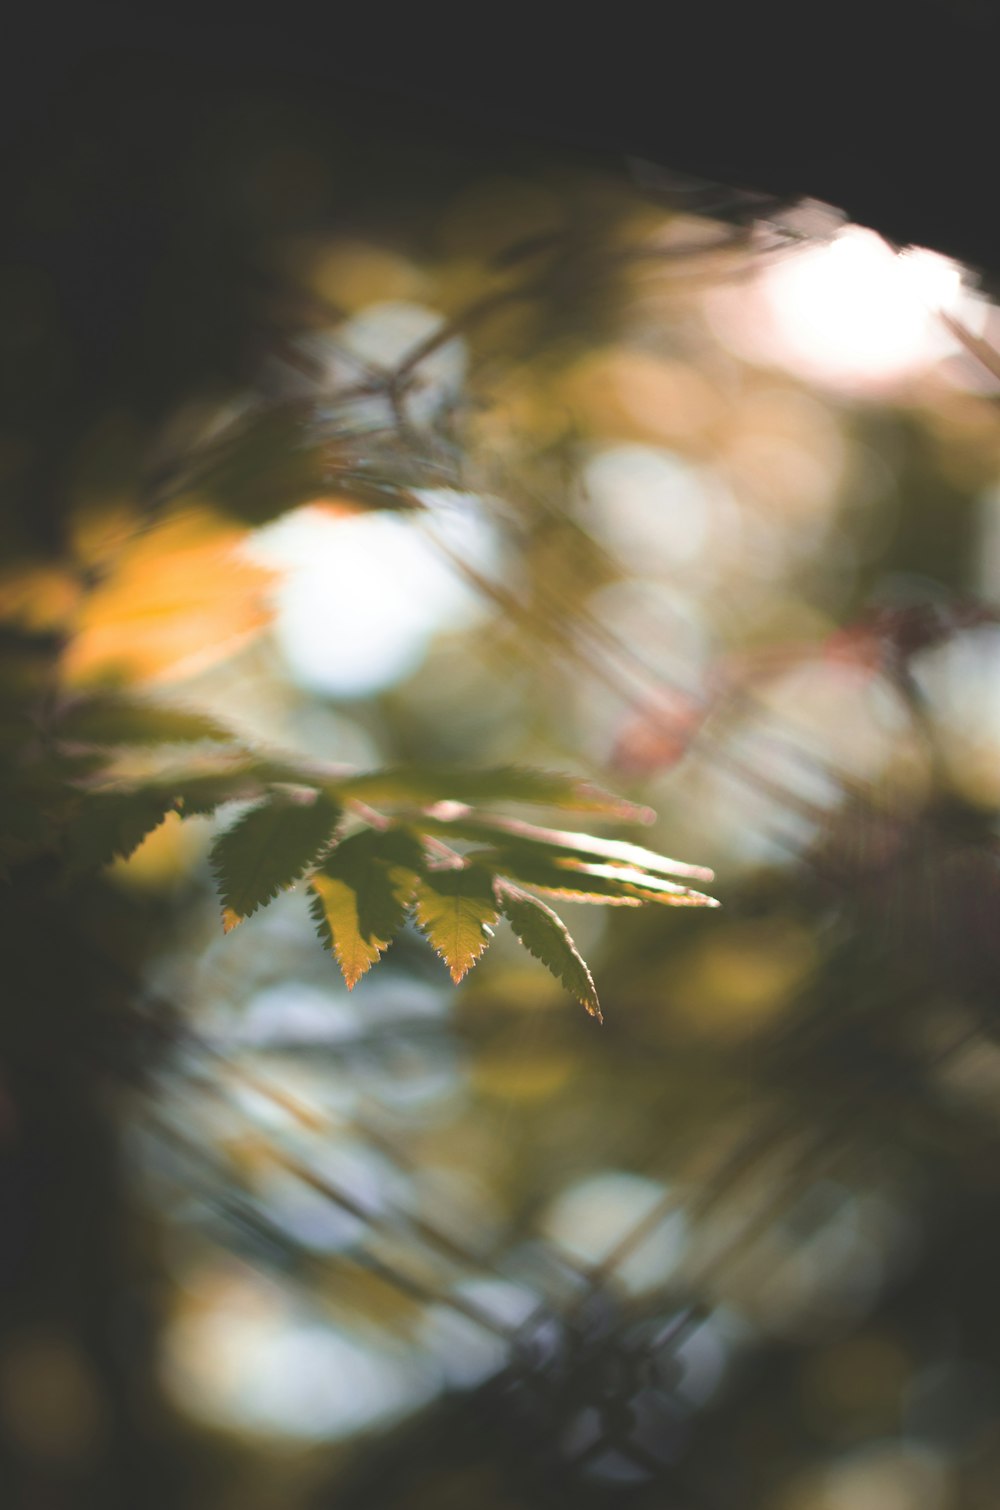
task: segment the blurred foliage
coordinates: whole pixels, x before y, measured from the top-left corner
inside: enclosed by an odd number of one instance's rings
[[[2,521],[5,1010],[0,1041],[4,1224],[0,1434],[11,1506],[603,1505],[922,1510],[992,1505],[999,1453],[999,1138],[1000,493],[995,381],[968,340],[817,379],[767,329],[769,289],[839,227],[763,206],[636,186],[610,165],[499,140],[429,138],[357,101],[224,87],[183,118],[161,112],[171,92],[122,75],[75,142],[39,142],[14,186],[21,249],[0,275],[16,360],[0,450],[13,504]],[[972,301],[958,330],[988,329],[992,312]]]

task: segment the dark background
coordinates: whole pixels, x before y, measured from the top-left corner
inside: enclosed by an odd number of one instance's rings
[[[402,108],[403,117],[437,112],[458,131],[464,118],[594,149],[642,155],[674,169],[779,195],[807,195],[829,201],[896,240],[924,244],[994,271],[997,265],[997,220],[989,159],[996,136],[995,77],[1000,18],[987,0],[919,0],[871,4],[618,7],[592,16],[479,9],[447,21],[412,10],[287,7],[266,20],[179,8],[98,7],[85,14],[19,16],[8,29],[2,114],[16,155],[22,157],[45,126],[67,143],[99,107],[86,86],[122,69],[171,97],[178,112],[194,106],[204,90],[256,72],[270,75],[275,86],[322,96],[359,87],[382,93],[385,109]]]

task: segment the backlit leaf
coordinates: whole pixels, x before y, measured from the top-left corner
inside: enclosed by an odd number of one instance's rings
[[[83,599],[61,665],[62,676],[69,685],[116,684],[159,681],[193,674],[231,655],[269,622],[272,612],[269,595],[273,574],[239,554],[245,532],[192,500],[177,505],[148,529],[136,531],[115,554],[110,570]]]
[[[598,1022],[603,1020],[592,976],[561,919],[547,906],[536,898],[504,886],[500,891],[501,908],[518,938],[527,950],[541,961]]]
[[[639,905],[648,902],[677,906],[719,906],[714,898],[637,868],[598,863],[588,863],[571,856],[557,860],[542,856],[538,857],[520,848],[475,852],[474,858],[497,872],[549,894],[576,901],[601,903],[605,905]]]
[[[329,841],[340,815],[337,805],[322,793],[309,802],[286,794],[272,793],[266,802],[252,809],[216,840],[210,857],[224,908],[224,918],[227,931],[298,880]]]
[[[585,863],[609,862],[658,875],[687,877],[711,882],[715,874],[709,868],[675,860],[629,842],[604,838],[583,833],[538,827],[520,820],[478,816],[470,814],[443,819],[432,817],[414,819],[415,824],[424,832],[473,840],[501,846],[506,850],[517,850],[558,863],[574,858]]]
[[[350,990],[387,947],[405,921],[424,861],[423,848],[418,838],[405,829],[364,830],[341,841],[310,878],[310,909],[322,942],[334,952]]]
[[[461,868],[427,872],[418,883],[416,894],[416,916],[422,930],[448,966],[454,981],[458,983],[488,947],[499,914],[491,875],[478,866],[466,866]]]

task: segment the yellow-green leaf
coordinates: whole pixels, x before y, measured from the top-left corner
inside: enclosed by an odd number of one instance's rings
[[[719,905],[716,899],[636,867],[588,862],[571,855],[559,858],[531,853],[521,845],[509,848],[475,852],[474,859],[488,866],[499,875],[506,876],[549,894],[576,901],[600,903],[606,905],[634,906],[649,902],[665,905],[715,907]]]
[[[554,911],[538,899],[509,887],[502,887],[499,892],[502,910],[520,941],[598,1021],[603,1021],[595,985],[591,973],[564,924]]]
[[[310,909],[322,942],[335,953],[349,990],[378,959],[403,924],[414,895],[424,858],[421,842],[407,830],[394,828],[386,830],[364,830],[340,842],[310,879]]]
[[[585,864],[608,863],[663,876],[679,876],[706,881],[714,879],[714,872],[710,868],[676,860],[633,843],[565,830],[541,827],[516,819],[476,815],[468,808],[442,818],[434,814],[420,816],[411,821],[423,832],[484,842],[510,852],[522,851],[529,857],[557,864],[581,862]]]
[[[491,875],[476,865],[459,868],[428,872],[419,880],[416,892],[416,915],[420,927],[449,968],[453,979],[457,984],[488,947],[499,914]]]

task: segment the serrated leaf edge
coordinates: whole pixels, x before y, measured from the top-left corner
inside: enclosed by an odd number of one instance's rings
[[[228,934],[242,922],[267,906],[281,894],[291,890],[306,876],[312,873],[331,847],[341,816],[335,803],[322,792],[317,792],[314,802],[328,801],[333,809],[329,832],[287,880],[272,886],[264,897],[244,912],[234,908],[223,899],[222,919],[223,931]],[[276,793],[269,793],[258,800],[228,828],[216,837],[209,855],[209,862],[213,877],[222,897],[223,880],[219,858],[219,845],[268,806],[281,798]]]
[[[540,962],[566,991],[602,1026],[604,1021],[593,976],[562,919],[546,903],[528,893],[501,881],[496,888],[502,912],[522,946],[526,951]],[[590,999],[572,990],[565,981],[530,943],[523,938],[504,904],[506,899],[533,904],[553,922],[581,967],[591,992]]]
[[[480,945],[467,965],[461,968],[452,964],[445,953],[435,944],[427,925],[420,914],[420,892],[421,882],[427,879],[426,875],[419,878],[415,890],[412,908],[414,919],[420,931],[428,940],[435,952],[447,967],[453,983],[457,985],[479,961],[488,948],[492,938],[491,925],[481,924],[482,928],[491,930],[482,939]],[[494,921],[498,920],[500,909],[496,894],[496,878],[490,874],[490,881],[496,905]],[[432,869],[427,875],[436,874]],[[469,867],[462,866],[454,868],[465,869]]]

